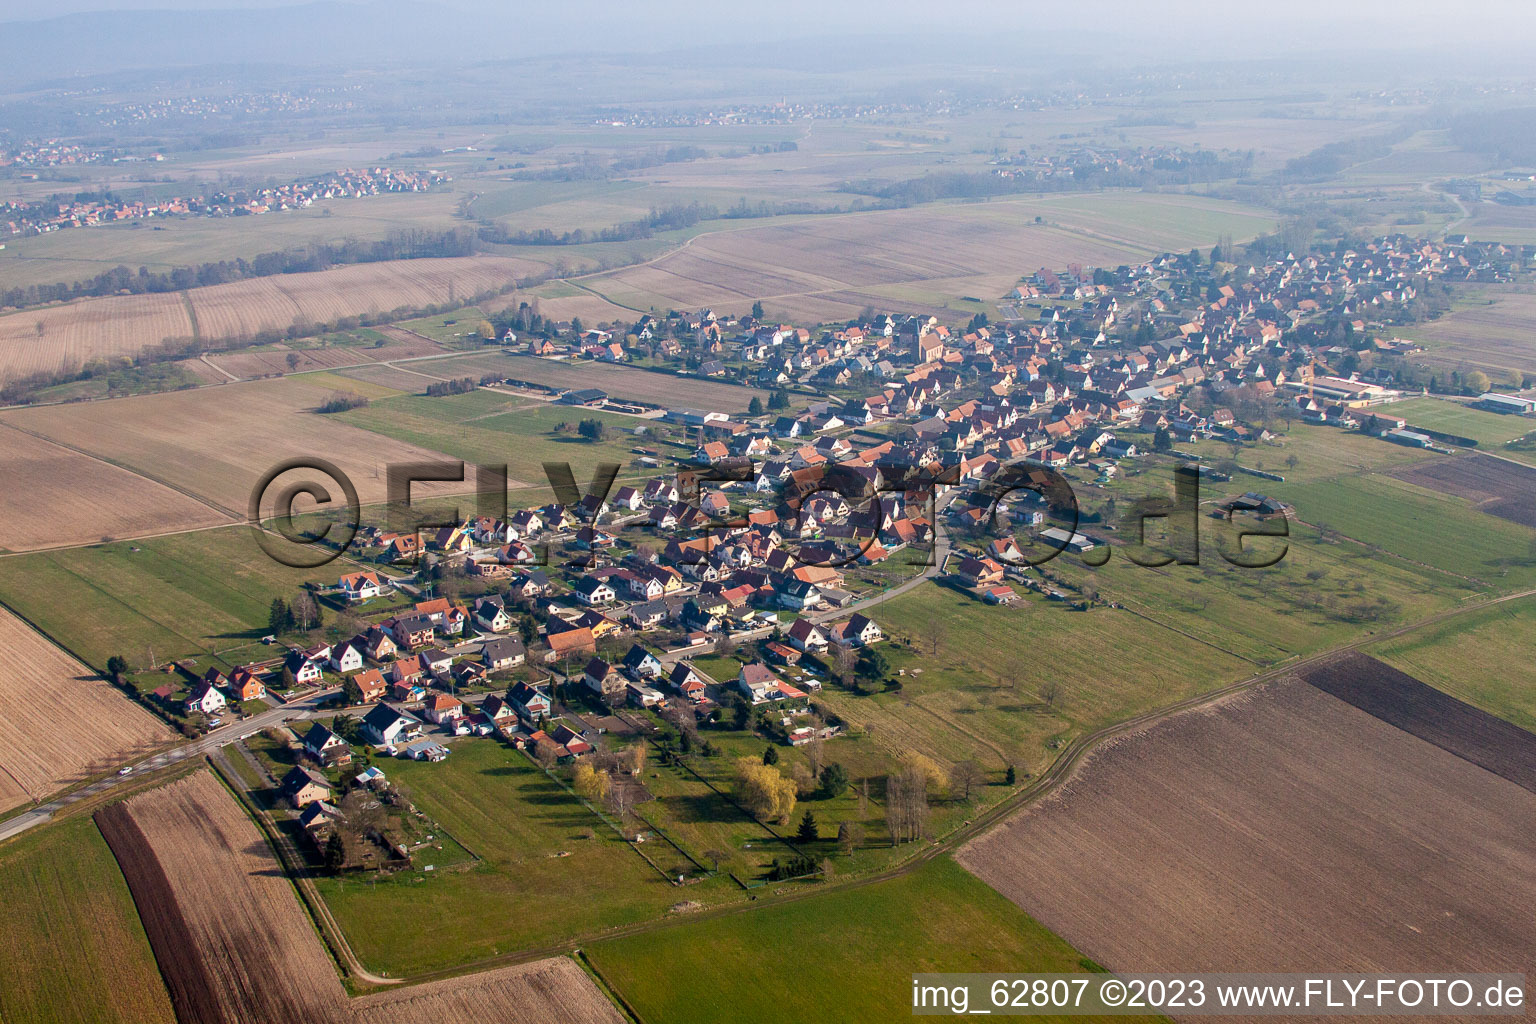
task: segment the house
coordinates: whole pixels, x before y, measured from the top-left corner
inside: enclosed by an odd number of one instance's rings
[[[759,662],[743,665],[735,682],[736,689],[753,704],[761,703],[767,700],[778,698],[780,681],[768,666]]]
[[[349,763],[351,759],[351,751],[349,745],[326,726],[317,721],[306,734],[303,741],[304,750],[313,758],[327,764],[337,765]]]
[[[428,720],[440,725],[447,725],[454,719],[464,716],[464,706],[457,698],[448,694],[438,693],[428,701],[424,712]]]
[[[333,795],[329,781],[322,775],[309,768],[300,765],[292,768],[282,779],[280,787],[280,795],[296,809],[302,809],[315,802],[322,800],[329,801]]]
[[[381,662],[394,656],[398,650],[398,646],[389,632],[379,626],[372,626],[362,638],[363,644],[363,653],[370,659],[376,662]]]
[[[361,602],[382,594],[383,588],[376,574],[371,572],[359,572],[340,577],[338,587],[349,602]]]
[[[327,841],[334,827],[334,823],[342,816],[338,808],[324,799],[312,801],[303,811],[297,820],[315,845],[322,848]]]
[[[663,703],[665,698],[661,692],[644,683],[632,681],[626,683],[626,693],[628,702],[636,707],[645,708],[655,707]]]
[[[542,689],[532,686],[525,682],[518,682],[508,693],[506,700],[515,714],[524,721],[530,723],[538,721],[551,713],[552,705],[550,698]]]
[[[511,629],[512,619],[507,613],[502,598],[495,596],[486,596],[477,599],[473,607],[473,618],[475,623],[485,630],[498,633]]]
[[[657,657],[640,644],[633,644],[620,663],[622,668],[636,678],[647,679],[659,678],[664,670],[662,663]]]
[[[604,580],[595,576],[587,576],[577,581],[574,590],[577,599],[591,606],[610,603],[616,600],[616,594],[613,588]]]
[[[827,629],[828,638],[834,643],[847,647],[861,647],[878,642],[884,638],[883,632],[877,624],[861,614],[855,614],[848,619],[834,624]]]
[[[308,657],[306,652],[294,650],[290,652],[284,661],[284,671],[291,675],[296,685],[305,686],[318,684],[322,679],[321,660]]]
[[[811,652],[825,650],[828,642],[826,635],[821,627],[807,619],[798,619],[790,628],[787,635],[791,645],[798,651]]]
[[[1018,599],[1018,595],[1012,588],[1005,584],[996,584],[980,589],[981,600],[989,604],[1004,605],[1015,603]]]
[[[211,715],[224,709],[228,702],[225,695],[206,677],[194,686],[184,701],[184,708],[187,715],[199,711],[205,715]]]
[[[386,688],[386,683],[379,669],[369,669],[356,675],[352,681],[358,687],[360,703],[371,703],[380,699],[384,695]]]
[[[481,656],[482,661],[488,671],[495,672],[506,670],[523,664],[526,657],[526,649],[521,639],[517,637],[503,637],[487,641],[482,647]]]
[[[577,733],[562,721],[553,731],[550,735],[550,739],[560,747],[564,748],[569,756],[578,757],[593,750],[592,744],[588,742],[583,734]]]
[[[244,701],[259,699],[266,695],[267,690],[264,683],[251,668],[243,666],[232,671],[229,680],[229,688],[237,700]]]
[[[457,636],[462,634],[468,621],[468,616],[463,609],[450,603],[445,597],[417,603],[414,610],[419,614],[427,615],[432,622],[436,632],[446,635]]]
[[[376,745],[391,746],[419,738],[422,732],[422,723],[410,715],[405,714],[386,704],[379,704],[371,710],[362,722],[363,731]]]
[[[359,671],[364,667],[364,645],[361,640],[354,638],[353,640],[345,641],[333,648],[330,659],[330,665],[335,672],[344,675]]]
[[[603,659],[594,657],[585,666],[582,679],[587,687],[605,699],[610,700],[623,693],[626,681],[613,665]]]
[[[971,586],[983,586],[1002,582],[1004,570],[1001,565],[989,557],[962,557],[955,573]]]
[[[705,699],[706,688],[701,678],[687,661],[679,661],[674,665],[667,681],[676,692],[695,703]]]
[[[388,620],[385,624],[398,647],[411,650],[427,646],[434,641],[435,629],[429,617],[413,613]]]
[[[548,633],[546,639],[550,649],[549,661],[595,651],[595,639],[591,628],[582,627],[553,633]]]

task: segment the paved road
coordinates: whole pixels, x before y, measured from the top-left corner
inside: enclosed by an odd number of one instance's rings
[[[50,820],[55,813],[72,803],[99,794],[142,774],[178,764],[190,758],[198,758],[255,733],[287,722],[312,719],[320,713],[317,706],[341,691],[337,688],[331,688],[314,694],[297,703],[282,706],[245,719],[229,722],[195,741],[177,746],[130,765],[133,770],[128,776],[110,775],[0,823],[0,842]]]

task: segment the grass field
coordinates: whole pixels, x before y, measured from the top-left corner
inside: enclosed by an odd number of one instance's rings
[[[422,449],[429,449],[472,464],[507,464],[511,486],[548,487],[543,462],[570,462],[579,485],[585,488],[597,463],[615,462],[626,468],[634,457],[630,450],[639,441],[630,433],[635,427],[647,425],[647,421],[488,391],[479,391],[448,397],[403,396],[382,400],[338,416],[343,423]],[[589,443],[574,432],[555,434],[556,425],[596,418],[610,427],[606,441]],[[433,372],[446,376],[466,371],[450,369],[459,359],[433,365]]]
[[[1368,653],[1443,691],[1536,733],[1536,604],[1529,598],[1466,614],[1407,636],[1375,644]]]
[[[1479,449],[1502,454],[1501,449],[1508,442],[1536,431],[1536,421],[1522,417],[1499,414],[1478,409],[1461,403],[1429,398],[1419,398],[1390,404],[1382,409],[1386,413],[1399,416],[1408,421],[1410,427],[1423,427],[1472,439],[1479,443]]]
[[[880,606],[871,613],[888,633],[915,639],[913,651],[892,645],[884,650],[894,671],[906,670],[901,691],[859,698],[829,691],[823,700],[850,722],[875,726],[874,741],[894,751],[916,749],[949,761],[973,759],[994,772],[1013,762],[1023,770],[1040,771],[1072,736],[1220,685],[1251,672],[1251,664],[1225,651],[1190,640],[1165,627],[1124,610],[1101,608],[1080,612],[1032,595],[1013,607],[990,607],[954,590],[926,585]],[[1047,699],[1052,681],[1060,688],[1052,701]],[[936,655],[930,644],[935,633],[940,641]]]
[[[832,892],[791,903],[672,927],[635,937],[588,944],[586,954],[602,975],[647,1021],[709,1020],[718,1024],[747,1024],[769,1019],[825,1021],[834,1024],[900,1019],[911,1013],[911,974],[919,972],[1079,972],[1092,968],[1076,951],[946,858],[935,859],[908,874],[864,888]]]
[[[5,969],[0,972],[0,1018],[8,1022],[46,1022],[58,1024],[173,1024],[176,1019],[132,898],[109,848],[89,817],[77,817],[39,829],[0,847],[0,902],[8,909],[0,918],[0,942],[5,948]]]
[[[680,888],[670,884],[593,813],[531,763],[526,756],[492,740],[455,743],[451,757],[440,763],[391,762],[383,766],[391,779],[409,787],[413,802],[482,860],[469,870],[410,871],[376,882],[343,878],[317,880],[317,885],[362,961],[372,969],[401,974],[439,968],[569,939],[612,926],[663,916],[671,905],[690,899],[706,901],[740,891],[724,878]]]
[[[284,567],[262,553],[244,526],[151,539],[25,555],[8,560],[0,577],[0,598],[88,663],[99,669],[115,654],[123,655],[134,668],[147,667],[151,647],[158,663],[189,656],[205,660],[222,651],[233,665],[271,652],[255,642],[265,633],[270,601],[277,596],[289,598],[308,580],[334,580],[345,570],[337,566],[308,571]]]

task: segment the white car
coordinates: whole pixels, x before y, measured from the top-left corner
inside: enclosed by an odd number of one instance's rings
[[[124,766],[118,770],[117,774],[120,776],[126,776],[132,774],[135,769],[131,766]]]

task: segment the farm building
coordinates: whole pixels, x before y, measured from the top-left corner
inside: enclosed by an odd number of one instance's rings
[[[1411,447],[1428,448],[1432,446],[1432,438],[1424,434],[1403,429],[1389,431],[1382,435],[1386,439],[1395,443]]]
[[[1096,546],[1094,541],[1089,537],[1080,533],[1071,533],[1062,529],[1053,527],[1041,531],[1041,536],[1061,548],[1076,553],[1081,553],[1092,549]]]

